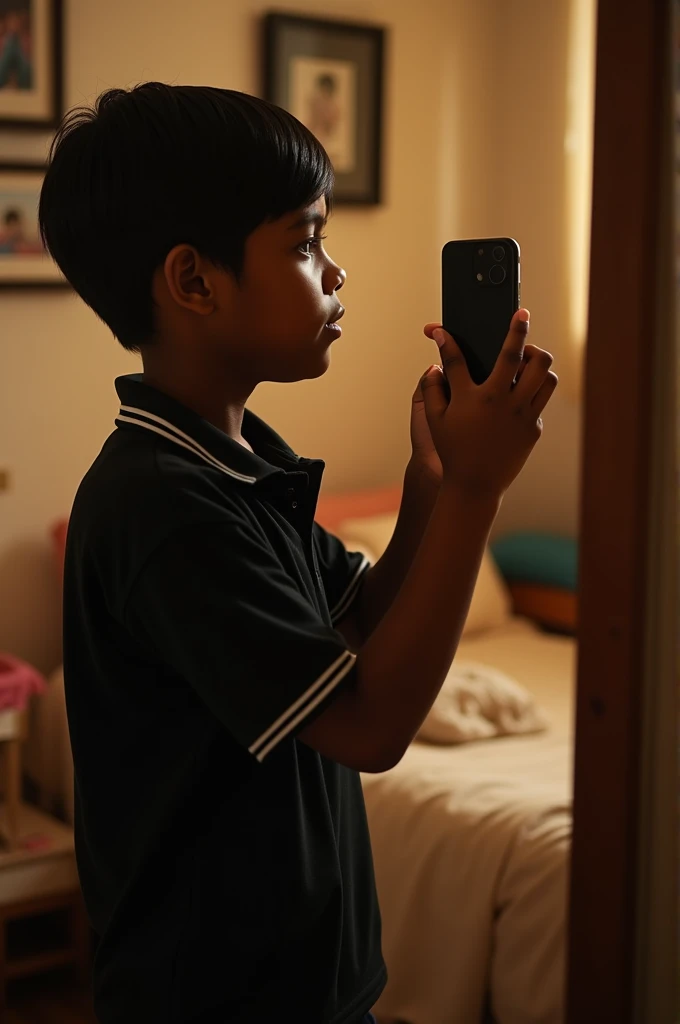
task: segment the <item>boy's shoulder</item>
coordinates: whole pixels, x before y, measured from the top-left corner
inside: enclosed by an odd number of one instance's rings
[[[120,567],[125,566],[124,576],[131,581],[154,552],[162,547],[170,558],[179,545],[184,554],[196,544],[200,549],[202,532],[212,527],[226,527],[220,546],[240,549],[246,533],[259,544],[282,544],[281,516],[271,515],[271,504],[294,508],[309,497],[306,481],[316,476],[315,493],[318,489],[323,464],[316,460],[301,460],[270,427],[247,410],[242,425],[250,450],[178,402],[145,384],[137,374],[115,381],[121,402],[115,428],[80,484],[72,510],[67,548],[67,565],[82,577],[93,560],[100,575],[108,579],[121,576]]]
[[[145,433],[114,430],[82,480],[75,497],[70,518],[71,554],[77,561],[94,559],[99,565],[123,560],[131,571],[173,535],[181,531],[242,522],[248,516],[247,506],[237,488],[226,486],[220,474],[175,446]]]
[[[225,487],[221,478],[206,465],[173,445],[140,432],[129,433],[116,429],[108,438],[79,486],[74,504],[74,513],[93,514],[102,519],[112,516],[121,521],[127,516],[137,518],[151,514],[156,521],[182,522],[204,518],[208,521],[239,513],[239,495],[234,488]]]

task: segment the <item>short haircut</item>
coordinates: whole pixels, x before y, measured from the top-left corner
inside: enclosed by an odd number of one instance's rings
[[[46,247],[68,281],[126,349],[138,352],[155,337],[151,278],[175,244],[190,244],[214,264],[238,275],[242,272],[246,237],[260,225],[325,197],[330,207],[334,172],[324,148],[306,127],[287,111],[245,93],[212,87],[174,86],[149,81],[130,90],[112,89],[100,95],[93,108],[76,108],[66,115],[53,141],[39,203],[40,234]]]

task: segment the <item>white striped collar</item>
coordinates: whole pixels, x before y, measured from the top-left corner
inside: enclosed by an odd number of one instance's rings
[[[228,476],[237,483],[251,485],[275,475],[283,476],[288,472],[300,471],[309,460],[300,460],[284,441],[269,426],[248,410],[244,412],[243,433],[254,448],[269,455],[267,459],[249,451],[226,434],[174,399],[145,383],[141,374],[131,374],[116,379],[115,386],[121,401],[121,407],[115,425],[124,430],[141,430],[167,441]]]

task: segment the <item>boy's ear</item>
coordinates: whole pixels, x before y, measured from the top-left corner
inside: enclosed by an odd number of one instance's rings
[[[168,290],[173,301],[182,308],[194,313],[205,316],[214,312],[217,302],[216,277],[218,270],[213,264],[200,255],[193,246],[181,244],[174,247],[167,255],[163,265],[163,276]]]

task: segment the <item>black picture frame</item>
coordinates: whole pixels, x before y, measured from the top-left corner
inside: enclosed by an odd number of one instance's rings
[[[337,175],[333,202],[347,204],[375,205],[380,203],[382,194],[383,71],[386,33],[383,28],[374,25],[307,17],[290,13],[270,12],[263,18],[264,82],[264,98],[291,112],[307,125],[326,147]]]
[[[37,234],[37,220],[39,192],[46,169],[44,164],[26,163],[0,163],[0,290],[30,289],[35,290],[52,289],[71,290],[71,285],[63,276],[54,262],[42,247]],[[14,208],[19,216],[32,219],[28,230],[28,251],[8,251],[7,228],[4,215]]]
[[[7,33],[0,43],[0,129],[44,131],[57,128],[64,111],[64,45],[63,0],[0,0],[0,18],[9,11],[28,13],[30,21],[31,54],[28,60],[28,72],[32,77],[32,86],[16,87],[18,73],[16,66],[16,48],[17,32]],[[11,89],[3,82],[4,74],[12,74],[15,85]],[[7,47],[9,34],[14,36],[13,53],[8,55]]]

